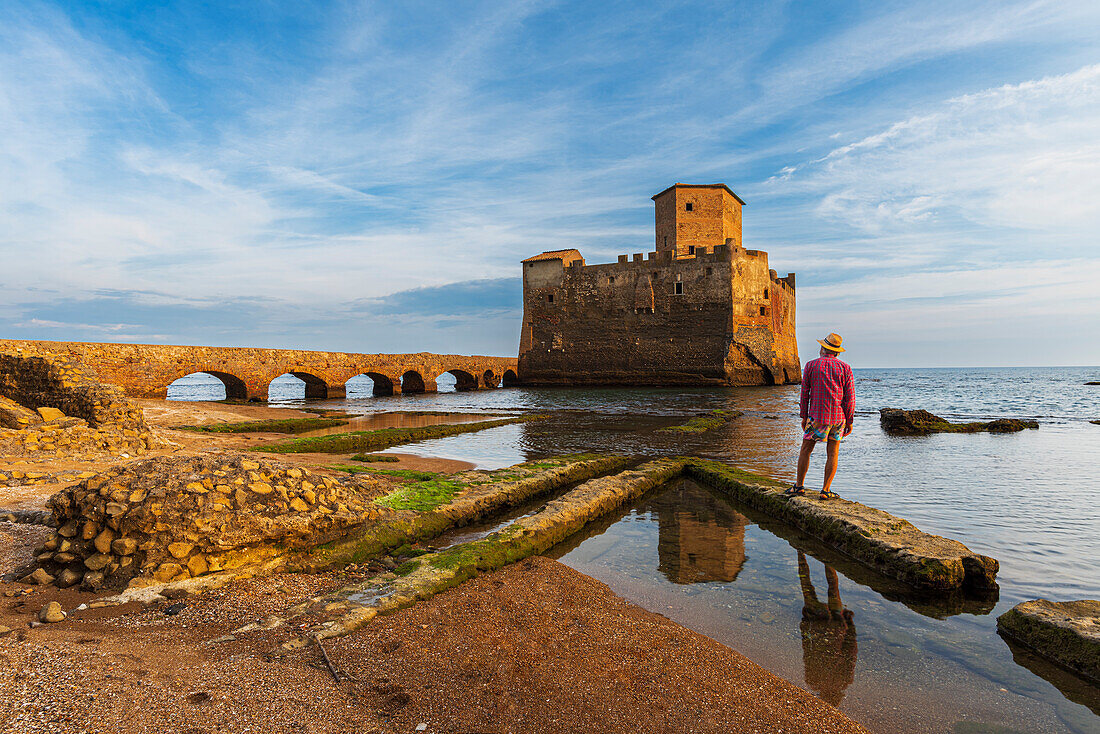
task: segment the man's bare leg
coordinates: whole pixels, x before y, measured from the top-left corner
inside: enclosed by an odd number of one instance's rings
[[[829,491],[838,467],[838,459],[840,442],[835,440],[827,440],[827,459],[825,467],[824,482],[822,491],[825,492]]]
[[[797,477],[796,486],[804,486],[805,478],[808,472],[810,458],[816,442],[812,440],[804,440],[801,446],[797,469]]]

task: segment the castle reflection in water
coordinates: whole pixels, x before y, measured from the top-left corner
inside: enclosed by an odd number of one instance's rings
[[[658,552],[660,572],[670,581],[677,584],[735,581],[746,563],[745,532],[751,521],[719,498],[690,481],[683,481],[649,502],[649,509],[657,514],[659,526]],[[857,641],[852,612],[845,607],[840,596],[838,574],[832,566],[825,563],[826,601],[819,600],[806,556],[800,549],[797,553],[798,581],[804,604],[798,631],[802,642],[805,681],[815,694],[833,706],[839,705],[848,686],[853,682],[857,655]]]

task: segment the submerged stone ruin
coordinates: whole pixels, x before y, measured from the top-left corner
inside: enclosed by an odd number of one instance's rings
[[[1018,604],[998,618],[997,625],[1000,633],[1093,683],[1100,684],[1100,600],[1055,601],[1036,599]]]
[[[1008,433],[1021,431],[1027,429],[1039,429],[1039,424],[1035,421],[1004,418],[986,422],[952,423],[943,418],[924,410],[913,410],[909,411],[896,408],[882,408],[880,412],[880,424],[885,432],[892,435],[910,435],[915,436],[946,432],[965,433],[985,432],[996,433]]]
[[[140,408],[126,398],[120,388],[100,383],[78,362],[62,357],[25,356],[19,353],[0,353],[0,453],[11,456],[48,457],[62,454],[71,458],[83,458],[107,454],[143,455],[154,441]],[[23,482],[23,477],[0,476],[0,485]]]

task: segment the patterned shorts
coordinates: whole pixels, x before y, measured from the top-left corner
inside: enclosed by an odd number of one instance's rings
[[[823,441],[829,440],[840,441],[847,435],[845,432],[845,424],[830,424],[818,426],[811,421],[809,426],[804,434],[804,440]]]

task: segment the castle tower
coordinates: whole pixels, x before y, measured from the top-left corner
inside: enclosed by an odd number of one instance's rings
[[[693,255],[697,247],[713,248],[729,241],[732,246],[742,247],[742,207],[745,202],[724,184],[691,185],[678,183],[652,197],[655,207],[656,251],[672,251],[675,258]]]

